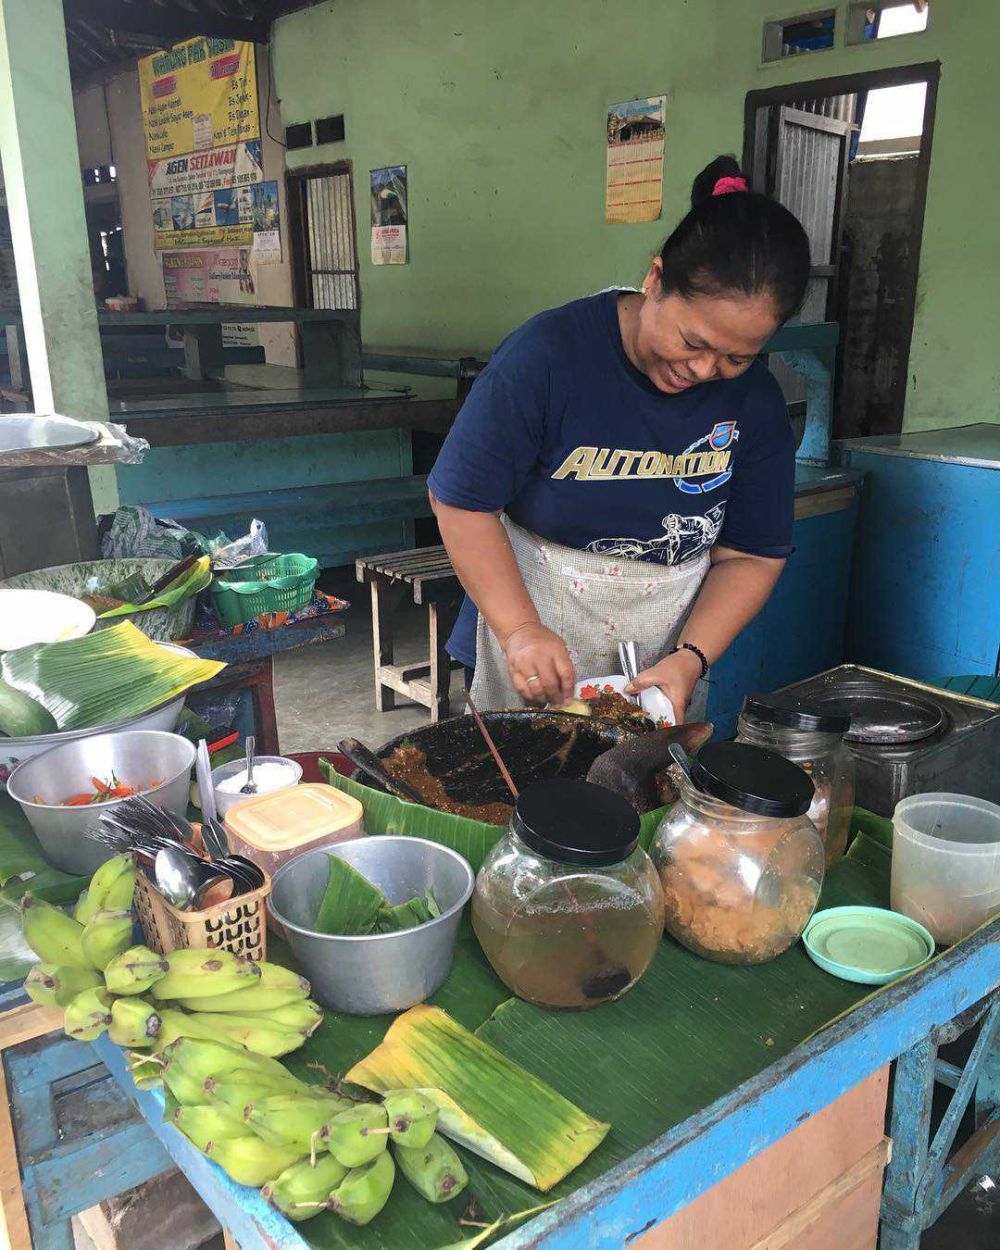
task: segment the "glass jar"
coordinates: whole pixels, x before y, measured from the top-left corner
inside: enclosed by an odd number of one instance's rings
[[[742,965],[764,962],[782,953],[798,939],[815,909],[824,873],[823,842],[806,814],[813,796],[813,784],[801,769],[770,750],[733,742],[706,743],[691,762],[691,777],[680,778],[680,798],[659,826],[650,851],[664,890],[666,931],[696,954],[719,962]]]
[[[492,850],[479,873],[472,902],[472,923],[478,940],[497,974],[516,996],[547,1007],[588,1008],[621,996],[642,976],[655,955],[663,932],[663,904],[658,875],[639,841],[640,819],[627,800],[599,786],[583,781],[552,779],[526,786],[517,800],[509,829]]]
[[[813,781],[815,792],[808,814],[824,842],[826,867],[832,867],[843,855],[847,847],[855,795],[855,760],[842,737],[850,728],[850,718],[810,706],[791,695],[777,694],[746,696],[738,722],[737,741],[771,749],[801,767]]]

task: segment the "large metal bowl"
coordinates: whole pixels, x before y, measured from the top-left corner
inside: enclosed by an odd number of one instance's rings
[[[103,594],[137,572],[151,584],[164,575],[177,561],[167,558],[115,558],[106,560],[79,562],[17,574],[0,583],[0,588],[48,590],[78,598],[84,595]],[[154,641],[166,642],[190,637],[197,596],[192,596],[170,607],[160,607],[96,621],[95,630],[104,629],[128,620]]]
[[[10,776],[17,766],[38,755],[69,742],[78,741],[104,734],[129,730],[146,730],[173,731],[181,720],[186,695],[183,694],[149,711],[111,724],[34,736],[16,737],[0,736],[0,794],[2,794]],[[197,658],[191,650],[174,644],[160,643],[170,650],[190,658]]]
[[[473,890],[476,878],[469,864],[454,851],[428,840],[401,836],[375,835],[305,853],[281,867],[273,877],[269,907],[284,929],[298,965],[312,984],[312,995],[331,1009],[353,1015],[379,1015],[403,1010],[427,999],[443,982],[451,969],[462,911]],[[321,934],[312,927],[328,880],[327,858],[336,855],[378,887],[391,904],[399,904],[432,887],[442,915],[427,924],[395,933],[351,937]]]
[[[83,829],[96,824],[100,815],[113,810],[124,800],[119,799],[82,806],[62,806],[68,796],[93,789],[91,778],[109,779],[112,774],[126,784],[140,784],[155,779],[159,784],[140,789],[158,807],[184,815],[188,804],[191,771],[195,757],[195,746],[178,734],[153,731],[129,731],[117,733],[106,733],[67,743],[32,758],[15,769],[8,781],[8,794],[20,804],[35,833],[50,864],[68,873],[90,874],[115,852],[84,836]]]

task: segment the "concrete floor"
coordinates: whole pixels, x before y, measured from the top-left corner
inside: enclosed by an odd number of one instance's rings
[[[340,740],[350,735],[374,749],[394,736],[429,722],[429,710],[398,697],[395,711],[379,713],[374,704],[372,629],[368,587],[337,581],[323,588],[348,600],[352,606],[343,616],[347,632],[344,638],[275,657],[275,697],[280,741],[283,752],[333,750]],[[410,603],[400,607],[394,617],[395,663],[410,663],[428,659],[427,610]],[[457,670],[452,678],[453,711],[461,710],[462,676]]]

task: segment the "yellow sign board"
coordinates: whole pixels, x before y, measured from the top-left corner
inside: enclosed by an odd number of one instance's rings
[[[138,71],[148,160],[157,161],[258,138],[260,134],[254,47],[252,43],[199,37],[139,60]]]

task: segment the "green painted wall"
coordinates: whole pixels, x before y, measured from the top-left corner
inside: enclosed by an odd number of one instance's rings
[[[347,158],[353,162],[361,260],[363,324],[367,344],[484,353],[526,316],[606,285],[637,282],[667,229],[684,210],[692,176],[716,152],[741,150],[745,94],[765,86],[937,59],[942,62],[905,422],[912,429],[1000,419],[1000,312],[996,206],[1000,200],[1000,149],[994,132],[1000,109],[1000,75],[996,63],[1000,13],[996,0],[932,0],[929,31],[858,47],[843,47],[769,66],[760,64],[762,21],[810,9],[798,0],[531,0],[335,0],[279,20],[272,35],[276,81],[284,124],[344,112],[347,142],[287,154],[290,168]],[[650,225],[604,226],[604,129],[607,104],[662,91],[669,97],[663,219]],[[368,169],[393,162],[409,165],[411,262],[405,267],[372,267],[368,261]],[[842,45],[845,2],[840,1],[839,39]]]

